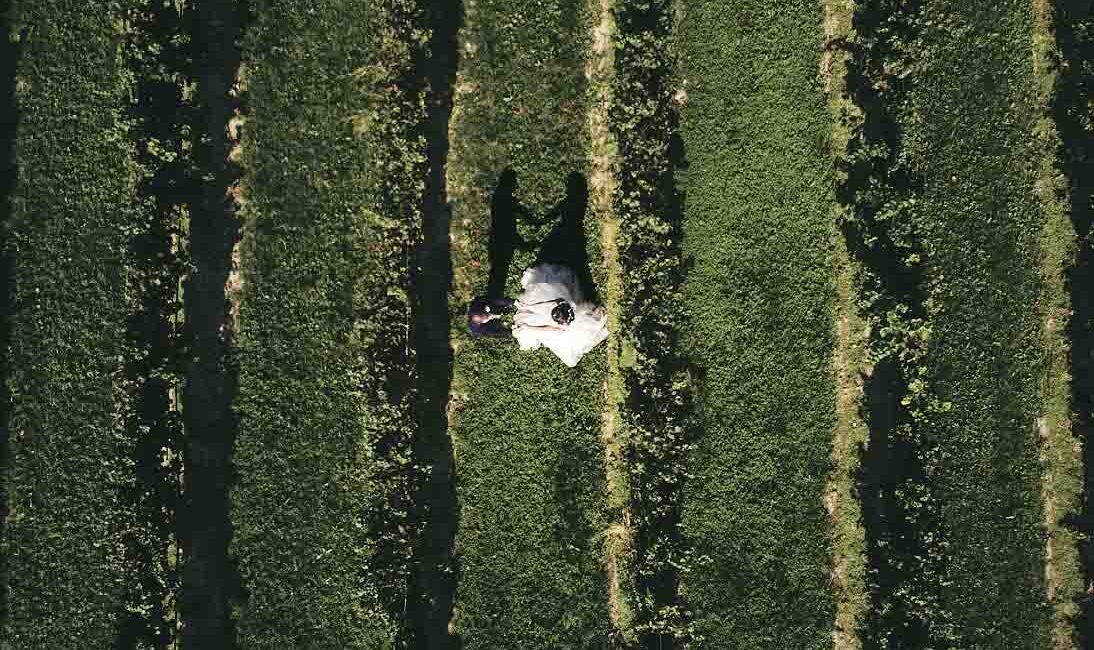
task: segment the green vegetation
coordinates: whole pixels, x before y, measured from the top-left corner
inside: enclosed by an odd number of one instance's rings
[[[678,341],[682,325],[680,291],[684,270],[680,247],[680,197],[675,188],[673,146],[679,123],[678,106],[673,96],[677,86],[671,1],[621,1],[617,9],[616,78],[611,123],[621,159],[615,205],[620,220],[618,241],[622,273],[620,345],[623,351],[619,364],[625,392],[621,413],[620,435],[623,440],[633,541],[634,589],[636,595],[634,625],[643,647],[670,647],[674,640],[688,640],[688,615],[678,593],[679,574],[691,566],[689,549],[679,530],[679,503],[689,450],[690,380]]]
[[[990,648],[1036,647],[1044,645],[1047,619],[1041,534],[1039,436],[1034,424],[1041,411],[1040,394],[1043,358],[1041,331],[1040,287],[1042,214],[1033,194],[1038,150],[1030,135],[1038,110],[1031,58],[1031,6],[1023,3],[975,2],[953,7],[941,2],[926,4],[921,60],[925,65],[909,98],[913,105],[930,118],[919,124],[907,123],[904,148],[918,164],[929,161],[918,209],[928,270],[930,342],[924,365],[944,408],[937,416],[940,461],[937,489],[944,504],[941,531],[947,551],[943,597],[957,629],[956,646]],[[940,27],[949,21],[972,26],[974,31]]]
[[[1072,307],[1087,290],[1079,277],[1079,295],[1069,291],[1068,271],[1076,265],[1076,233],[1082,226],[1071,218],[1071,193],[1066,165],[1062,165],[1061,133],[1067,130],[1066,120],[1055,119],[1054,105],[1069,92],[1066,74],[1060,74],[1061,49],[1053,29],[1055,20],[1069,21],[1069,16],[1056,17],[1050,3],[1034,3],[1033,25],[1034,73],[1039,90],[1037,100],[1040,110],[1035,129],[1041,148],[1041,163],[1036,188],[1043,211],[1042,295],[1041,299],[1042,333],[1046,354],[1043,382],[1043,410],[1037,424],[1041,438],[1042,498],[1045,547],[1045,591],[1053,610],[1052,647],[1056,650],[1071,650],[1082,646],[1077,622],[1085,589],[1081,559],[1081,528],[1072,524],[1081,516],[1083,500],[1083,467],[1081,430],[1076,430],[1082,416],[1071,412],[1074,385],[1068,368],[1071,348],[1083,349],[1082,335],[1069,338]],[[1060,29],[1062,40],[1068,41],[1068,29]]]
[[[601,647],[607,643],[610,629],[604,557],[605,489],[600,433],[606,365],[604,345],[587,355],[576,369],[567,369],[547,350],[519,354],[512,342],[472,339],[466,334],[463,310],[472,295],[486,292],[491,199],[503,170],[510,168],[516,173],[515,206],[499,195],[498,208],[542,218],[552,211],[586,211],[582,182],[567,176],[587,169],[585,60],[590,26],[589,12],[581,0],[481,0],[467,4],[452,128],[452,153],[449,164],[449,195],[453,202],[455,288],[453,315],[455,356],[452,421],[460,514],[456,542],[460,578],[453,625],[465,649],[502,648],[548,649]],[[594,274],[600,280],[599,224],[587,219],[584,227]],[[507,294],[516,295],[521,270],[533,261],[532,251],[518,251],[507,277]],[[544,232],[522,223],[524,237],[535,242]]]
[[[0,646],[6,650],[215,648],[261,650],[704,648],[766,650],[1084,647],[1094,627],[1094,513],[1083,493],[1094,480],[1094,246],[1094,3],[1062,0],[464,0],[91,0],[0,0]],[[567,241],[611,315],[612,338],[570,370],[546,350],[519,353],[513,341],[470,337],[463,312],[473,295],[520,292],[518,277],[579,221]]]
[[[239,431],[234,459],[239,478],[232,495],[234,531],[232,546],[248,594],[238,625],[243,648],[311,647],[337,649],[389,647],[408,632],[402,619],[414,536],[409,510],[418,475],[410,451],[414,431],[415,365],[409,339],[412,252],[419,241],[425,157],[420,130],[425,105],[412,68],[428,36],[413,2],[291,2],[257,1],[244,47],[248,116],[243,139],[245,241],[239,338],[240,354]]]
[[[1034,193],[1040,144],[1033,135],[1039,107],[1032,63],[1032,10],[1028,3],[928,3],[904,10],[887,1],[862,5],[855,22],[865,45],[856,61],[851,84],[866,118],[852,145],[846,201],[855,207],[844,224],[850,247],[863,263],[861,306],[872,326],[873,399],[869,402],[872,440],[864,470],[878,496],[866,505],[874,608],[866,629],[867,643],[884,644],[897,638],[916,647],[1040,647],[1046,645],[1050,618],[1045,596],[1038,419],[1043,413],[1042,381],[1049,367],[1041,330],[1052,306],[1041,304],[1043,213]]]
[[[836,290],[833,328],[836,335],[833,362],[837,394],[836,412],[837,420],[832,440],[831,467],[824,502],[832,528],[832,582],[836,613],[833,643],[834,650],[861,650],[863,644],[859,632],[871,604],[866,584],[866,535],[859,483],[862,457],[869,444],[869,428],[864,417],[864,380],[871,368],[868,361],[869,330],[857,307],[857,282],[861,269],[847,247],[842,234],[836,230],[832,233],[836,241],[834,256],[834,275]],[[855,35],[852,28],[854,3],[844,0],[825,0],[825,53],[821,61],[821,70],[829,94],[832,119],[832,155],[837,167],[837,186],[845,180],[840,172],[854,128],[861,123],[861,115],[848,92],[848,74],[851,61],[849,44]],[[833,212],[838,223],[839,210],[847,207],[836,205]]]
[[[711,648],[830,648],[835,615],[830,585],[830,533],[822,503],[835,415],[833,372],[831,207],[834,201],[828,143],[832,120],[819,75],[822,4],[687,0],[679,36],[687,103],[682,113],[684,218],[683,251],[693,264],[683,285],[683,299],[689,315],[685,346],[697,370],[696,403],[697,449],[691,454],[681,524],[701,565],[682,581],[683,595],[693,611],[695,633]]]
[[[13,9],[11,32],[20,36],[16,88],[18,106],[17,173],[4,250],[14,269],[8,387],[11,400],[6,476],[7,518],[3,548],[7,609],[2,636],[11,647],[49,649],[78,643],[87,647],[163,647],[173,634],[167,603],[171,590],[168,521],[172,488],[170,465],[157,465],[171,427],[156,414],[165,387],[149,374],[163,367],[143,328],[156,329],[163,316],[148,252],[162,242],[163,218],[152,213],[146,187],[158,164],[142,146],[137,160],[131,139],[141,140],[143,97],[136,90],[148,83],[147,70],[138,65],[130,72],[131,57],[143,47],[142,2],[96,2],[74,11],[70,2],[19,2]]]

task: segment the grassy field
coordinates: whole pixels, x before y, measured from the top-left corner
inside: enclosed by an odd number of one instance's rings
[[[411,71],[418,46],[427,40],[413,3],[327,2],[308,4],[270,0],[256,3],[243,52],[248,113],[243,139],[245,237],[239,334],[240,358],[239,430],[235,457],[238,479],[232,496],[234,531],[232,546],[248,595],[238,622],[242,648],[312,647],[337,649],[389,647],[408,633],[403,617],[413,537],[408,509],[418,473],[409,450],[414,429],[414,362],[409,346],[411,255],[419,237],[424,176],[424,144],[417,134],[425,109]]]
[[[472,339],[466,334],[463,310],[472,294],[486,293],[491,202],[500,219],[527,213],[537,219],[567,211],[574,217],[585,213],[587,199],[580,180],[569,176],[587,170],[589,150],[585,129],[588,92],[584,77],[591,17],[581,0],[477,1],[466,3],[451,136],[448,188],[453,207],[454,310],[452,315],[455,358],[452,403],[452,429],[460,509],[456,543],[459,576],[453,626],[464,648],[588,648],[606,645],[610,630],[604,556],[605,498],[600,432],[606,363],[602,346],[571,371],[546,351],[519,353],[512,342]],[[516,295],[521,270],[533,261],[534,250],[518,250],[505,278],[507,294]],[[589,217],[584,226],[593,273],[600,279],[599,224]],[[534,248],[549,226],[535,227],[525,219],[517,227]],[[514,171],[516,185],[511,198],[496,190],[505,169]]]
[[[906,149],[924,168],[920,207],[929,286],[931,345],[925,361],[935,390],[947,408],[938,418],[941,461],[937,489],[944,504],[941,534],[948,544],[943,602],[952,611],[958,646],[988,648],[1043,647],[1048,619],[1045,603],[1038,420],[1042,413],[1041,379],[1045,364],[1040,325],[1048,314],[1037,304],[1041,293],[1041,235],[1044,218],[1035,195],[1037,144],[1031,135],[1039,111],[1031,62],[1032,10],[1027,2],[984,2],[954,5],[944,2],[926,2],[923,64],[910,99],[926,120],[906,125]]]
[[[685,347],[697,369],[697,449],[691,454],[681,526],[703,564],[682,582],[683,595],[693,611],[695,632],[712,648],[830,648],[835,613],[830,588],[829,532],[822,501],[835,416],[832,358],[832,177],[828,146],[831,123],[827,98],[819,78],[822,8],[819,3],[794,2],[793,8],[743,0],[729,4],[692,0],[684,3],[685,18],[679,35],[688,102],[682,113],[684,218],[683,250],[691,265],[682,289],[689,318]]]
[[[6,527],[4,534],[6,613],[2,634],[5,643],[20,648],[157,646],[170,639],[165,533],[149,516],[158,516],[157,466],[142,463],[145,455],[158,456],[154,395],[163,386],[149,386],[148,367],[157,365],[144,346],[142,309],[152,304],[141,243],[156,239],[142,188],[149,159],[136,160],[130,130],[146,127],[132,109],[136,80],[125,66],[140,36],[119,22],[125,12],[136,12],[139,2],[97,3],[74,10],[73,3],[45,1],[15,5],[11,30],[22,35],[15,93],[18,104],[17,173],[4,250],[12,265],[10,354],[6,389],[12,400],[6,461]]]
[[[178,0],[0,0],[0,415],[0,649],[108,648],[582,650],[614,648],[784,650],[1080,648],[1091,640],[1093,554],[1090,497],[1094,298],[1092,285],[1094,2],[1030,0],[462,0]],[[520,352],[513,341],[469,336],[465,310],[473,295],[520,293],[520,274],[571,243],[610,317],[612,336],[570,370],[548,351]]]

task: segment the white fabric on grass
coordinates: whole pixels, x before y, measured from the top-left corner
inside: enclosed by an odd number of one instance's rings
[[[521,282],[524,291],[518,299],[518,310],[514,318],[513,334],[522,350],[535,350],[542,346],[548,348],[567,366],[574,367],[586,353],[608,337],[605,311],[585,300],[573,270],[567,267],[553,264],[543,264],[524,271]],[[534,327],[557,325],[550,314],[558,297],[566,300],[574,310],[575,319],[562,330],[538,329]]]

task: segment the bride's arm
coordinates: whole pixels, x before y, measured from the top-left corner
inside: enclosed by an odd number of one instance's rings
[[[561,331],[567,328],[562,326],[556,325],[521,325],[522,329],[543,330],[550,330]]]

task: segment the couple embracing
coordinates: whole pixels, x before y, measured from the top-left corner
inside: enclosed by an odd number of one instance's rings
[[[569,177],[567,198],[559,207],[559,222],[545,240],[534,266],[524,271],[521,280],[522,293],[515,299],[502,297],[515,243],[520,240],[516,227],[516,217],[532,220],[513,197],[517,176],[509,169],[501,177],[491,205],[490,264],[490,280],[487,296],[473,299],[468,311],[468,325],[473,336],[514,337],[521,350],[549,349],[567,366],[574,367],[586,353],[608,337],[607,319],[603,308],[597,306],[586,250],[583,221],[587,202],[587,189],[583,176],[575,173]]]

